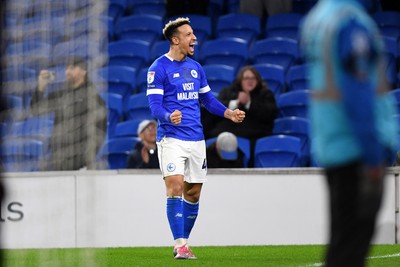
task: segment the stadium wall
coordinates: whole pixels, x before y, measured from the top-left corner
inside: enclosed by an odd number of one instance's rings
[[[165,214],[165,193],[163,181],[158,170],[145,171],[141,170],[122,170],[114,171],[39,172],[31,173],[6,173],[4,180],[8,193],[1,206],[1,235],[3,248],[49,248],[167,246],[172,245],[172,238]],[[191,236],[191,246],[217,245],[271,245],[294,244],[325,244],[327,240],[327,199],[325,181],[320,170],[316,168],[292,169],[273,169],[209,170],[209,182],[204,185],[200,206],[200,215]],[[399,239],[395,230],[399,228],[399,178],[395,168],[390,168],[385,185],[386,192],[379,218],[374,243],[395,244]]]

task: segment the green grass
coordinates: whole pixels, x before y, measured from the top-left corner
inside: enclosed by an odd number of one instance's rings
[[[216,266],[241,267],[246,266],[297,267],[303,267],[322,266],[321,264],[324,252],[325,246],[315,245],[300,245],[296,246],[240,246],[218,247],[193,247],[193,250],[198,258],[197,260],[173,260],[172,247],[134,248],[109,248],[87,249],[32,249],[10,250],[2,250],[3,262],[3,267],[88,267],[92,266],[109,267],[123,267],[127,266],[132,267],[157,266]],[[377,245],[372,247],[370,257],[367,262],[367,267],[400,267],[400,255],[392,256],[400,253],[400,245]],[[389,257],[385,257],[385,255],[393,255]]]

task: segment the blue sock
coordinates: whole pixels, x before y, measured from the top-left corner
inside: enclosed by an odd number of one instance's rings
[[[184,224],[183,215],[182,198],[178,197],[173,197],[175,198],[167,198],[167,203],[166,208],[167,216],[169,223],[171,231],[175,240],[179,238],[183,238],[183,230]]]
[[[199,206],[199,202],[195,203],[188,202],[185,200],[183,200],[183,212],[184,228],[183,237],[187,239],[188,239],[192,229],[194,225],[198,215]]]

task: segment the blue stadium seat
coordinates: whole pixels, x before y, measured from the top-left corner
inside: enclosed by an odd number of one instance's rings
[[[267,84],[268,88],[274,93],[276,100],[285,90],[285,71],[283,67],[279,65],[266,63],[257,63],[259,64],[254,64],[253,66],[259,73],[262,78]]]
[[[400,40],[400,12],[396,11],[380,11],[372,14],[372,18],[374,19],[378,26],[380,30],[382,35],[394,38],[398,41]]]
[[[150,59],[151,63],[153,61],[162,55],[168,52],[170,47],[170,44],[168,40],[159,40],[154,43],[150,50]]]
[[[148,100],[145,92],[141,93],[138,93],[130,96],[127,102],[126,103],[124,111],[126,121],[127,120],[135,120],[152,119],[153,117],[150,110]]]
[[[45,143],[49,141],[51,137],[53,132],[54,122],[54,115],[52,114],[46,114],[44,115],[32,116],[26,119],[23,124],[23,133],[19,136],[24,136],[29,138],[33,138],[41,141]]]
[[[132,14],[146,14],[155,15],[160,17],[165,18],[166,14],[166,4],[164,0],[128,0],[129,3],[130,1],[130,6],[132,10]]]
[[[142,120],[138,119],[140,120],[129,120],[121,122],[119,122],[116,126],[114,138],[126,137],[138,137],[137,132],[138,126]]]
[[[286,77],[287,91],[304,90],[310,89],[309,85],[308,64],[301,64],[299,65],[294,65],[290,67],[287,73]]]
[[[235,77],[235,69],[232,67],[227,65],[217,64],[209,64],[207,65],[203,65],[203,68],[209,85],[212,91],[213,92],[217,94],[224,88],[230,85],[234,81]]]
[[[52,52],[53,65],[64,65],[71,56],[75,56],[83,58],[87,60],[90,60],[96,57],[98,59],[100,53],[106,54],[104,43],[101,43],[88,39],[88,36],[83,35],[82,37],[68,41],[62,42],[55,45]]]
[[[300,165],[304,167],[308,166],[310,163],[310,123],[308,119],[299,117],[284,117],[275,119],[274,123],[273,134],[276,135],[285,135],[294,136],[300,138],[301,144],[301,152]]]
[[[190,24],[197,38],[198,45],[201,49],[202,44],[207,40],[209,40],[213,38],[214,34],[212,26],[213,26],[212,22],[212,18],[209,16],[202,15],[198,14],[181,14],[183,15],[174,16],[168,19],[169,20],[173,20],[179,17],[188,17],[190,20]]]
[[[132,39],[127,40],[121,40],[109,43],[108,48],[109,57],[109,61],[108,65],[128,66],[134,68],[138,71],[143,67],[148,65],[150,56],[150,48],[148,43],[144,41],[140,40]]]
[[[232,13],[221,16],[217,19],[216,32],[216,38],[223,38],[227,37],[238,38],[244,39],[247,43],[249,47],[252,45],[255,40],[257,40],[261,32],[261,20],[259,16],[249,14],[239,13]]]
[[[46,146],[42,141],[33,139],[19,138],[13,138],[15,139],[10,139],[5,142],[1,144],[0,152],[3,166],[6,172],[27,172],[38,171],[40,168],[40,162],[45,159],[48,151]]]
[[[39,41],[20,41],[22,42],[8,44],[6,48],[5,55],[6,62],[9,64],[15,62],[17,62],[19,66],[21,66],[35,70],[38,73],[41,69],[50,65],[51,59],[50,57],[52,49],[50,43]]]
[[[295,116],[298,117],[308,118],[308,110],[310,91],[308,90],[299,90],[295,91],[290,91],[280,95],[277,101],[277,105],[280,112],[280,116],[285,117]]]
[[[100,149],[97,157],[99,161],[100,160],[108,162],[108,169],[123,169],[127,168],[127,161],[129,153],[133,149],[137,142],[140,142],[140,139],[136,137],[122,137],[120,138],[111,138],[106,140],[103,145]]]
[[[244,159],[244,165],[243,165],[245,168],[248,167],[248,163],[251,155],[250,140],[246,138],[237,136],[238,146],[239,149],[243,152],[244,156],[243,161]],[[213,143],[216,142],[217,138],[218,137],[214,137],[206,140],[205,139],[206,145],[207,146],[208,146]]]
[[[123,100],[121,95],[113,93],[102,92],[100,95],[106,104],[108,111],[107,133],[108,138],[109,137],[113,137],[115,133],[116,127],[119,122],[122,118],[123,112]]]
[[[98,83],[102,82],[107,84],[107,89],[108,93],[113,93],[118,94],[122,96],[123,104],[127,100],[128,96],[133,94],[136,89],[136,69],[130,67],[124,66],[107,66],[97,70],[96,73],[99,77]]]
[[[300,167],[301,146],[301,142],[298,137],[283,135],[275,135],[261,138],[256,141],[255,148],[254,156],[255,160],[254,167],[257,168],[294,167]]]
[[[201,48],[200,53],[199,59],[203,65],[216,64],[221,64],[228,65],[234,67],[236,73],[243,66],[248,63],[248,48],[247,43],[243,39],[237,38],[219,38],[217,39],[209,40],[204,43]]]
[[[109,0],[108,12],[108,16],[109,16],[116,19],[117,20],[125,14],[127,10],[128,6],[128,1],[126,0]]]
[[[70,24],[67,28],[67,34],[71,39],[78,38],[79,36],[86,35],[96,32],[96,34],[101,34],[99,35],[107,36],[109,42],[114,39],[114,17],[106,15],[98,16],[99,15],[94,16],[90,16],[84,15],[84,16],[73,19]]]
[[[265,28],[265,36],[269,38],[274,37],[282,37],[294,39],[299,41],[299,27],[304,15],[297,13],[280,13],[267,17]]]
[[[231,13],[240,13],[240,4],[241,0],[228,0],[227,3],[227,10],[228,8],[227,12],[228,14]]]
[[[287,38],[279,37],[273,37],[271,38],[267,38],[256,41],[252,48],[250,50],[250,58],[253,64],[262,63],[267,63],[280,65],[284,68],[286,72],[290,66],[297,63],[299,59],[299,49],[297,40]]]
[[[123,17],[118,21],[116,23],[116,39],[137,39],[148,42],[150,46],[154,44],[155,41],[161,40],[162,31],[163,27],[163,20],[160,16],[152,15],[141,14],[139,15],[132,15]]]

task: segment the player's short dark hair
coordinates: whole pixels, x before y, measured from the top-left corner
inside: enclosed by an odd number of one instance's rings
[[[172,41],[172,37],[177,34],[177,28],[178,28],[183,25],[188,24],[190,24],[190,22],[189,18],[187,18],[179,17],[172,21],[169,21],[165,26],[163,30],[163,34],[166,39],[171,42]]]

